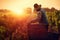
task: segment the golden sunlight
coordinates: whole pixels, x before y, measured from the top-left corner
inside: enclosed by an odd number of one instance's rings
[[[22,13],[22,10],[12,10],[18,14]]]
[[[25,7],[33,7],[34,2],[35,3],[42,4],[43,7],[49,7],[47,8],[55,7],[56,9],[60,9],[60,5],[58,4],[60,4],[60,0],[37,0],[39,1],[35,0],[1,0],[0,3],[0,8],[1,8],[5,9],[3,8],[11,9],[9,8],[13,9],[16,8],[14,9],[18,8],[16,9],[19,10]],[[20,11],[16,11],[18,12]]]
[[[47,8],[55,7],[56,9],[60,9],[59,1],[60,1],[60,0],[57,1],[58,0],[49,0],[51,1],[47,0],[37,0],[39,1],[35,0],[1,0],[0,3],[0,8],[3,9],[8,9],[13,11],[17,14],[15,15],[24,15],[26,14],[22,13],[24,8],[29,7],[31,7],[33,10],[33,6],[35,3],[42,4],[42,7],[49,7]]]
[[[15,10],[13,11],[17,14],[15,15],[23,15],[22,11],[23,12],[22,10]]]
[[[12,8],[14,9],[10,8],[10,10],[14,12],[12,15],[20,16],[24,15],[23,10],[21,8],[20,10],[18,9]]]

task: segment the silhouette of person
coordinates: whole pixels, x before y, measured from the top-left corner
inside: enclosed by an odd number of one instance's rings
[[[45,25],[48,30],[48,25],[49,25],[46,15],[45,10],[40,7],[43,5],[38,5],[36,2],[34,5],[34,12],[38,13],[37,14],[37,17],[39,21],[39,23],[41,23],[45,24]]]

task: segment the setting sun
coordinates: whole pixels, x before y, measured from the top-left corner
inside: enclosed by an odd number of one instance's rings
[[[17,13],[17,14],[22,13],[22,10],[11,10],[13,11]]]
[[[14,11],[16,15],[23,15],[22,11],[23,12],[22,10],[11,10]]]

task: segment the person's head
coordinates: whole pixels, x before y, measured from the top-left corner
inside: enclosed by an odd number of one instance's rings
[[[34,8],[38,8],[39,5],[36,3],[34,4]]]
[[[34,5],[34,9],[36,10],[40,10],[41,9],[41,5],[38,5],[36,2]]]
[[[36,2],[34,5],[34,9],[36,9],[36,11],[39,7],[39,6]]]

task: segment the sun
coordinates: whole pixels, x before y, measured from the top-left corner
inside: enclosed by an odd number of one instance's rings
[[[11,10],[19,14],[20,13],[22,13],[22,10],[18,10],[14,9],[16,10]]]
[[[14,14],[18,16],[21,15],[25,15],[21,12],[23,12],[22,8],[21,10],[15,9],[11,10],[15,13],[13,13],[14,16]]]

